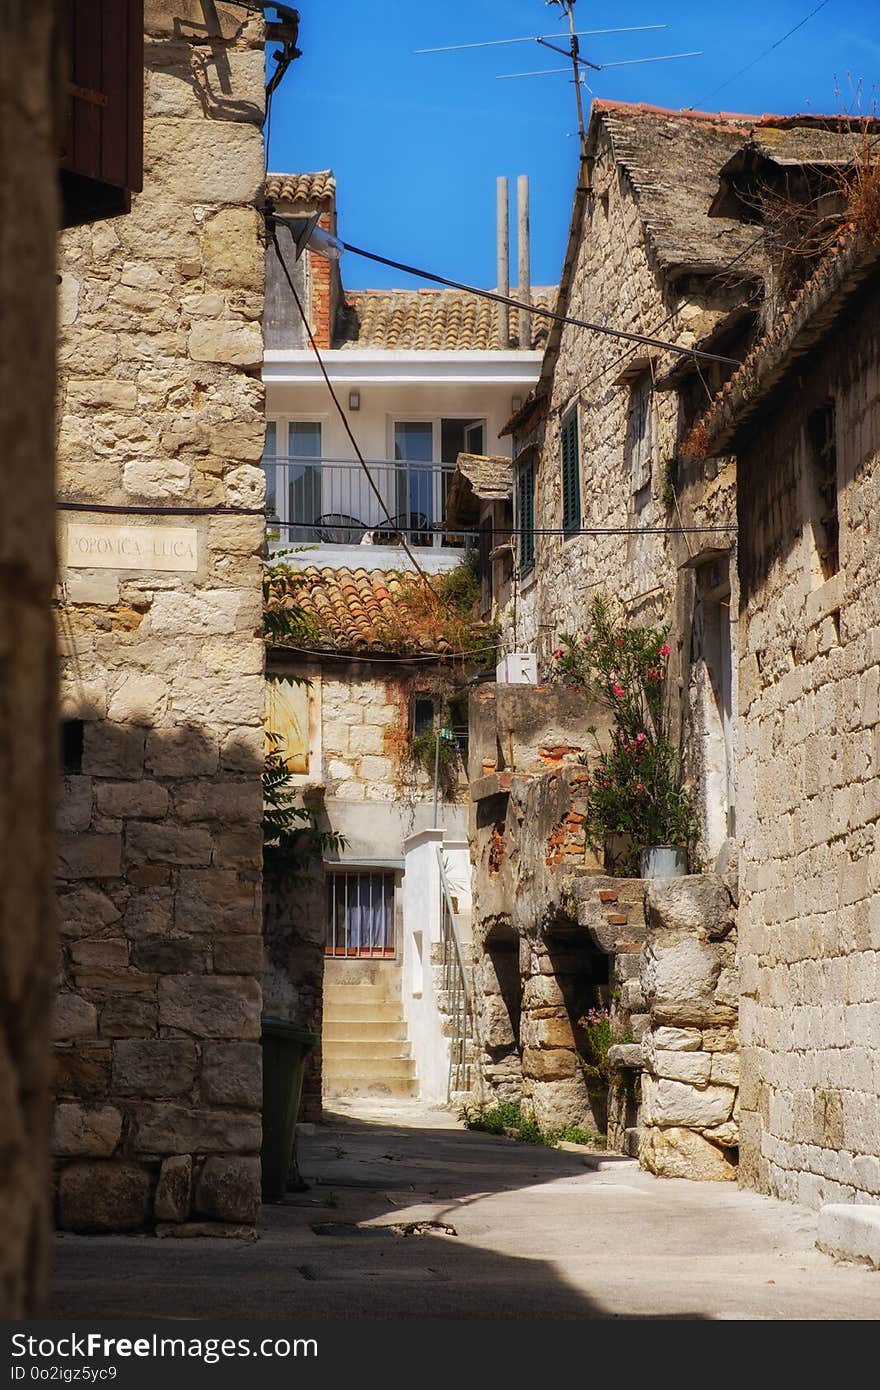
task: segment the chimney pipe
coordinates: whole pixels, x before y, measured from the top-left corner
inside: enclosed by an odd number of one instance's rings
[[[518,299],[524,303],[531,303],[530,264],[529,189],[529,175],[519,175],[517,181],[518,243]],[[520,309],[518,316],[518,344],[521,349],[530,349],[532,345],[532,315]]]
[[[497,291],[503,295],[509,295],[509,217],[508,180],[506,176],[498,176],[496,192],[497,202]],[[506,349],[510,344],[510,306],[499,304],[498,309],[499,339],[499,348]]]

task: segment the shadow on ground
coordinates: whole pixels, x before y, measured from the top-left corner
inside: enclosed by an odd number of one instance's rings
[[[216,1239],[178,1240],[141,1236],[57,1237],[52,1317],[77,1317],[400,1318],[590,1319],[612,1316],[598,1300],[571,1285],[564,1273],[565,1236],[547,1232],[544,1224],[572,1223],[564,1186],[591,1178],[583,1157],[456,1129],[441,1113],[413,1112],[414,1123],[334,1113],[301,1142],[300,1166],[310,1188],[262,1211],[260,1239],[253,1244]],[[516,1210],[515,1194],[562,1181],[560,1190],[526,1212]],[[450,1226],[456,1233],[402,1234],[412,1222],[431,1221]],[[517,1251],[493,1249],[501,1241]]]

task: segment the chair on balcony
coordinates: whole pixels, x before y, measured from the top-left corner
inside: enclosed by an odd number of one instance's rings
[[[402,512],[393,516],[388,524],[373,530],[374,544],[398,544],[402,535],[411,545],[426,546],[432,543],[431,524],[425,514],[417,512]]]
[[[367,529],[364,523],[356,518],[340,513],[330,513],[319,516],[315,521],[314,526],[316,535],[319,541],[326,544],[353,545],[360,544]]]

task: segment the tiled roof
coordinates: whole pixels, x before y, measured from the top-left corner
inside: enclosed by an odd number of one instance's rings
[[[820,264],[787,311],[781,315],[772,329],[760,338],[742,364],[714,398],[707,412],[691,432],[682,449],[683,455],[698,458],[716,456],[730,449],[742,428],[789,371],[798,358],[815,346],[839,315],[843,304],[859,290],[865,278],[880,266],[880,246],[848,235]]]
[[[499,350],[502,346],[499,333],[499,306],[491,301],[459,291],[419,289],[415,290],[375,290],[347,291],[334,346],[344,349],[367,348],[428,351],[451,350]],[[546,344],[548,320],[533,315],[531,348],[539,350]],[[543,287],[532,290],[532,302],[539,308],[553,308],[555,300],[555,289]],[[510,326],[513,345],[518,347],[517,332],[518,310],[510,308]]]
[[[445,615],[439,603],[425,602],[425,580],[410,572],[308,566],[292,573],[290,579],[280,575],[269,581],[269,606],[295,606],[304,616],[312,631],[309,636],[292,645],[342,653],[448,654],[453,649],[443,633]],[[436,577],[429,581],[437,593],[440,583]]]
[[[678,273],[687,272],[712,273],[737,257],[737,272],[758,274],[761,254],[755,244],[754,228],[738,220],[709,216],[709,208],[718,187],[719,170],[745,143],[758,118],[753,116],[707,115],[600,101],[593,104],[592,136],[595,141],[599,122],[607,128],[616,162],[625,170],[635,191],[648,242],[664,270]]]
[[[290,201],[310,204],[331,201],[335,198],[336,184],[332,169],[308,173],[289,174],[271,173],[267,174],[264,184],[264,198],[273,201]]]

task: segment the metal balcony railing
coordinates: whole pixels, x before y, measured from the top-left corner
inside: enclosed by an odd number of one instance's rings
[[[442,992],[446,1012],[450,1020],[448,1089],[446,1098],[451,1100],[454,1095],[469,1092],[472,1084],[472,1054],[474,1034],[473,1013],[469,971],[466,964],[451,887],[446,872],[442,850],[437,850],[441,896],[441,931],[440,935]]]
[[[382,502],[378,499],[358,461],[350,459],[271,457],[262,460],[266,479],[266,506],[270,539],[281,544],[397,544],[402,535],[412,547],[461,546],[465,537],[445,530],[444,519],[447,494],[455,468],[455,464],[374,459],[365,461]]]

